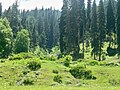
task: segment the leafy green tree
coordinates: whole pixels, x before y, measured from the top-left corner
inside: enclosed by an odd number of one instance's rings
[[[118,56],[120,59],[120,0],[118,0],[117,5],[117,39],[118,51]]]
[[[96,56],[98,55],[99,51],[99,42],[98,38],[99,40],[99,35],[97,21],[97,10],[96,1],[94,0],[92,8],[92,14],[91,27],[91,33],[92,37],[91,46],[93,48],[91,54],[92,55],[94,55],[94,59],[96,60]]]
[[[3,57],[9,57],[7,56],[11,53],[12,49],[12,43],[13,39],[12,41],[13,37],[12,29],[10,27],[8,20],[5,18],[4,19],[0,19],[0,58]]]
[[[106,33],[105,20],[105,16],[104,9],[103,0],[100,0],[98,8],[98,23],[99,37],[99,61],[101,61],[102,51],[103,46],[105,38],[106,38]]]
[[[26,52],[30,51],[29,50],[30,44],[30,40],[28,30],[23,29],[17,33],[17,35],[14,48],[15,48],[15,53]]]

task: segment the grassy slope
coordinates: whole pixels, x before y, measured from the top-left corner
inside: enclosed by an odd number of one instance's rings
[[[36,85],[32,86],[17,86],[17,81],[20,81],[25,76],[21,73],[26,69],[26,66],[27,62],[36,59],[34,58],[30,59],[22,60],[10,61],[6,61],[2,63],[0,63],[0,90],[36,90],[63,90],[67,89],[72,90],[88,90],[92,88],[92,90],[119,90],[120,88],[120,83],[116,84],[118,82],[120,82],[120,66],[89,66],[88,64],[87,68],[93,71],[93,75],[97,77],[97,79],[95,80],[79,80],[74,78],[69,72],[69,68],[63,65],[58,61],[49,61],[45,60],[41,61],[42,63],[42,68],[36,71],[30,71],[25,77],[25,78],[29,77],[33,79],[34,79],[35,83],[34,84]],[[54,70],[58,70],[60,76],[61,74],[63,83],[59,85],[59,84],[53,81],[53,77],[58,74],[54,74],[52,71]],[[117,60],[117,58],[114,58],[114,61],[113,58],[108,58],[107,62],[116,62]],[[36,76],[36,72],[37,73],[39,74],[37,78]],[[51,86],[53,85],[58,85],[55,87]],[[9,86],[10,85],[12,86]],[[44,86],[45,85],[47,86]]]

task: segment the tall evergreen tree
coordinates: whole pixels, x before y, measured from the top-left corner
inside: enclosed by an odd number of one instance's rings
[[[68,0],[63,0],[63,5],[61,14],[59,26],[60,30],[60,50],[63,55],[66,51],[66,39],[65,34],[66,36],[65,32],[66,28],[66,20],[67,16],[68,4]]]
[[[24,29],[28,28],[26,26],[26,21],[27,17],[26,12],[24,9],[21,13],[21,24],[23,29]]]
[[[2,16],[2,4],[0,2],[0,19]]]
[[[107,33],[109,37],[108,41],[109,39],[109,48],[111,45],[112,40],[113,42],[112,34],[114,33],[115,35],[115,19],[112,5],[111,0],[109,0],[107,8],[107,27],[106,25],[107,29]]]
[[[11,28],[13,29],[13,35],[15,39],[17,34],[17,33],[20,29],[21,28],[20,21],[20,14],[18,8],[18,3],[16,1],[12,6],[11,11],[10,18],[8,18],[8,19],[10,23]]]
[[[118,51],[118,56],[120,59],[120,0],[118,0],[117,5],[117,39]]]
[[[98,29],[97,25],[98,27],[97,22],[97,12],[96,8],[97,10],[96,1],[94,0],[92,8],[92,16],[91,20],[92,18],[91,23],[91,28],[92,40],[91,45],[93,49],[92,50],[91,55],[94,55],[94,59],[96,60],[96,56],[98,55],[99,51],[99,39],[98,41],[99,37],[99,34]]]
[[[77,23],[77,17],[78,19],[77,12],[78,4],[78,0],[71,0],[71,5],[70,9],[71,7],[70,12],[70,29],[67,30],[69,30],[68,33],[69,31],[69,36],[68,40],[69,44],[68,46],[69,48],[69,52],[73,52],[73,58],[76,58],[74,59],[78,58],[79,54],[79,49],[80,51],[78,40],[78,36]]]
[[[78,10],[77,14],[78,13],[77,17],[79,17],[77,19],[78,23],[77,21],[78,25],[78,40],[79,44],[78,42],[79,45],[81,41],[83,45],[82,44],[82,49],[83,53],[82,51],[82,57],[80,58],[84,58],[84,36],[86,25],[86,21],[85,8],[84,0],[78,0],[78,6],[77,10],[78,8],[77,12]]]
[[[87,26],[88,32],[90,32],[90,28],[91,18],[91,0],[88,0],[87,5]]]
[[[106,37],[106,33],[105,29],[106,31],[105,26],[105,16],[104,9],[103,0],[100,0],[98,10],[98,23],[99,37],[99,61],[101,61],[101,60],[102,53],[103,43]]]
[[[91,25],[90,27],[91,21],[91,0],[88,0],[87,3],[87,8],[86,12],[87,10],[86,15],[86,27],[85,36],[86,44],[86,48],[89,47],[89,42],[91,39],[91,34],[90,29]]]

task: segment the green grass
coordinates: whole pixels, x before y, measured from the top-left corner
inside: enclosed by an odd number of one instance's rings
[[[72,90],[91,90],[89,89],[96,90],[120,90],[120,66],[101,66],[100,63],[107,63],[111,62],[118,63],[119,61],[117,58],[117,56],[113,57],[106,57],[108,58],[104,61],[99,62],[99,65],[92,66],[88,65],[87,66],[86,65],[87,69],[92,70],[92,74],[97,78],[96,80],[92,80],[76,79],[71,75],[69,71],[70,69],[69,67],[65,67],[62,62],[58,60],[54,61],[45,60],[41,60],[38,58],[34,57],[26,59],[16,60],[11,60],[5,59],[5,62],[1,62],[0,65],[0,90],[67,90],[65,89]],[[36,71],[31,71],[27,68],[27,64],[29,61],[33,61],[34,60],[39,60],[41,63],[41,68]],[[34,85],[29,86],[19,85],[18,84],[19,81],[23,81],[25,78],[29,78],[34,80]],[[71,62],[70,66],[74,65],[78,63],[82,63],[85,64],[89,63],[89,60],[91,60],[90,54],[89,53],[85,60],[82,60],[82,62],[77,62],[75,61]],[[54,81],[53,79],[56,75],[60,75],[62,78],[62,83],[60,84]],[[53,70],[57,70],[58,72],[58,74],[57,73],[53,73]],[[24,72],[28,71],[26,75],[23,74],[23,70]]]
[[[116,87],[111,86],[107,87],[108,86],[103,87],[97,86],[86,86],[78,87],[74,87],[68,86],[70,87],[66,86],[58,86],[54,87],[50,86],[18,86],[10,87],[12,86],[9,86],[5,87],[0,87],[1,90],[120,90],[120,86],[114,86]]]

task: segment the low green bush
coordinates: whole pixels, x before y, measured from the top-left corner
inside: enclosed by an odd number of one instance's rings
[[[70,71],[71,75],[78,79],[96,79],[96,77],[92,75],[92,71],[87,69],[86,66],[81,64],[80,66],[80,64],[72,67],[71,67]]]
[[[30,71],[26,69],[22,71],[23,75],[25,75],[30,72]]]
[[[59,75],[56,75],[56,77],[55,75],[53,79],[55,82],[62,83],[62,77]]]
[[[87,65],[96,66],[94,65],[99,65],[99,62],[96,60],[90,60]]]
[[[113,79],[109,79],[109,83],[114,86],[116,85],[120,85],[120,80],[118,80],[111,78]]]
[[[35,71],[41,68],[41,62],[37,61],[31,61],[27,63],[27,66],[31,71]]]
[[[24,85],[34,85],[34,80],[30,78],[25,78],[23,82]]]
[[[59,70],[53,70],[52,72],[56,74],[60,73],[57,71]]]
[[[3,63],[5,62],[5,59],[1,59],[0,62]]]
[[[19,60],[24,59],[33,58],[34,55],[31,53],[20,53],[18,54],[14,54],[9,57],[9,60]]]
[[[119,66],[119,63],[111,62],[104,61],[99,63],[101,64],[99,65],[104,66]]]
[[[63,60],[64,66],[69,67],[70,63],[73,59],[72,56],[68,55],[65,56],[61,59]]]
[[[117,53],[117,49],[115,48],[108,47],[107,50],[108,56],[115,56]]]
[[[47,60],[52,61],[56,61],[57,59],[58,58],[53,55],[49,55],[47,58]]]

